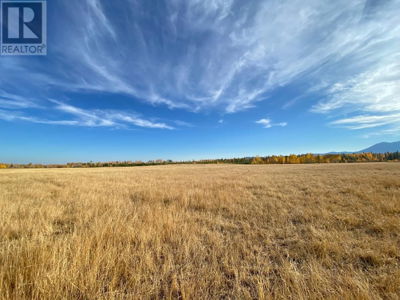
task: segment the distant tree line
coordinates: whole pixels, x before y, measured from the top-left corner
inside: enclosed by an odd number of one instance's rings
[[[363,153],[341,154],[326,154],[322,155],[310,154],[294,155],[284,156],[280,156],[254,157],[251,162],[253,164],[296,164],[319,163],[343,163],[366,162],[375,162],[396,161],[400,160],[400,152],[395,152],[393,153]]]
[[[285,156],[279,155],[267,156],[263,157],[261,156],[240,158],[222,159],[197,160],[189,161],[153,160],[145,162],[139,161],[123,161],[101,162],[69,163],[65,164],[8,164],[0,163],[0,169],[11,168],[87,168],[110,167],[122,167],[145,166],[159,165],[180,164],[302,164],[325,163],[346,163],[369,162],[377,162],[400,161],[400,152],[394,152],[392,153],[362,153],[340,154],[306,154],[296,155],[294,154]]]
[[[195,161],[194,163],[212,164],[217,163],[240,164],[292,164],[327,163],[344,163],[369,162],[400,161],[400,152],[396,152],[392,153],[362,153],[340,154],[305,154],[297,155],[293,154],[285,156],[281,155],[277,156],[276,155],[263,157],[261,156],[241,158],[226,159],[208,160]]]

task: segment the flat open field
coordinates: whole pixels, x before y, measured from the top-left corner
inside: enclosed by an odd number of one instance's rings
[[[111,299],[152,299],[169,298],[192,299],[318,299],[325,298],[400,299],[400,163],[371,163],[366,164],[282,165],[192,165],[94,169],[0,170],[0,297],[6,299]]]

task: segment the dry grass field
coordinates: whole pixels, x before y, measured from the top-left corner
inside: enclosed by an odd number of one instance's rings
[[[0,170],[0,298],[5,299],[283,299],[400,299],[400,163],[372,163],[368,164],[281,165],[194,165],[96,169]]]

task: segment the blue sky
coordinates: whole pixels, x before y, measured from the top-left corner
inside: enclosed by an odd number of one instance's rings
[[[241,156],[358,150],[380,141],[400,140],[400,0],[307,0],[160,0],[156,1],[138,0],[48,0],[48,55],[33,57],[0,56],[0,161],[26,163],[59,163],[72,161],[145,160],[161,158],[179,160]]]

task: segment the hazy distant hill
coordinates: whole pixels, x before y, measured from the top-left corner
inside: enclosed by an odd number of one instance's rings
[[[385,142],[379,143],[362,150],[354,152],[345,151],[337,152],[330,152],[326,154],[342,154],[361,153],[367,153],[365,152],[378,153],[396,152],[399,151],[400,153],[400,141],[396,142],[392,142],[392,143]]]
[[[396,142],[391,142],[393,143],[384,142],[376,144],[370,147],[357,152],[357,153],[370,152],[374,153],[378,153],[395,152],[400,151],[400,141]]]

